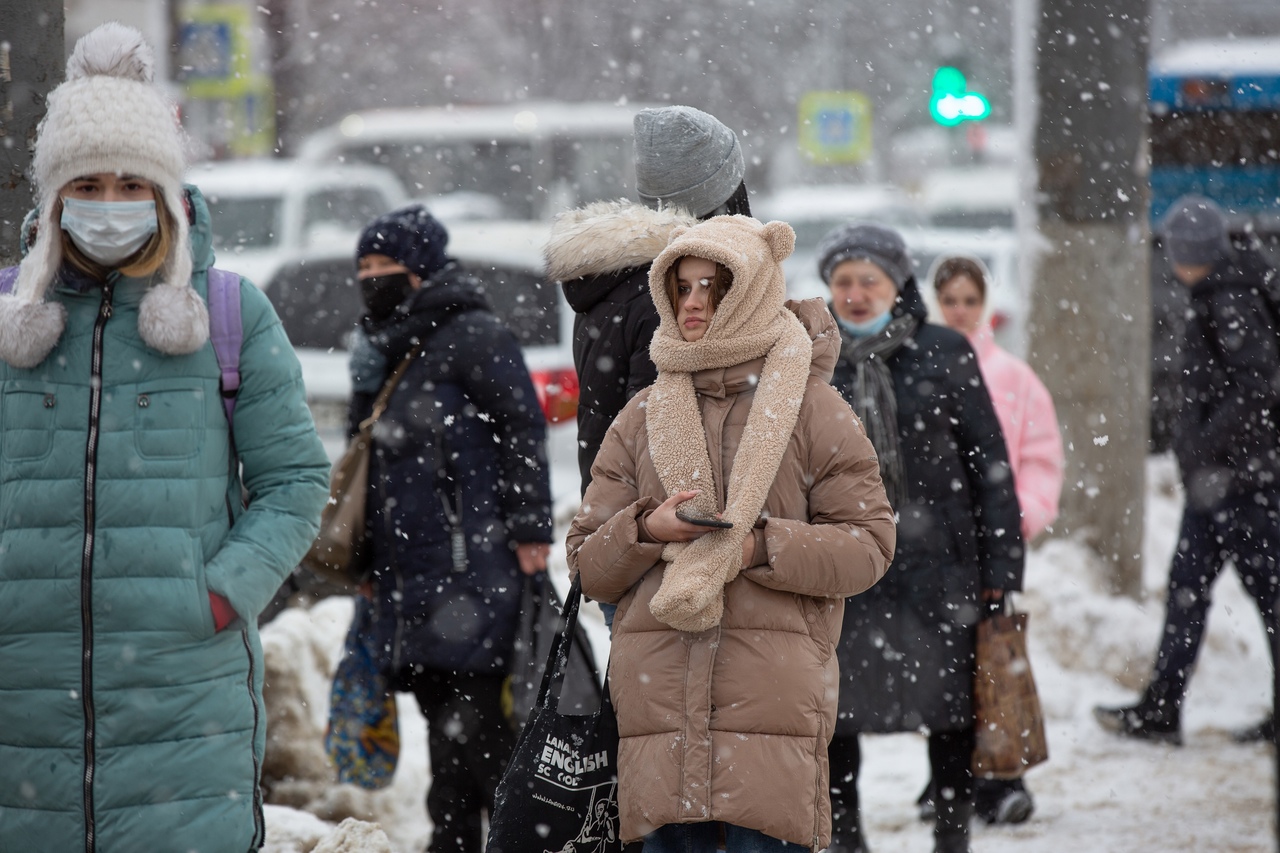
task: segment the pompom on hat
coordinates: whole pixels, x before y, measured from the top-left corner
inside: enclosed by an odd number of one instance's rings
[[[56,345],[65,325],[65,308],[44,299],[63,262],[61,226],[56,217],[59,190],[74,178],[102,172],[136,176],[151,182],[175,226],[170,251],[160,270],[160,281],[149,289],[139,308],[139,334],[148,345],[170,356],[195,352],[209,340],[208,312],[203,300],[190,286],[192,267],[188,219],[183,198],[182,178],[185,166],[185,144],[174,107],[154,84],[154,55],[139,31],[115,22],[100,25],[77,42],[67,63],[66,80],[49,95],[47,112],[39,127],[32,169],[40,209],[35,241],[21,264],[13,292],[0,298],[0,358],[18,368],[38,366]]]

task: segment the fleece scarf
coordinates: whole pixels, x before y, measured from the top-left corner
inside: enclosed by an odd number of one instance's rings
[[[714,529],[691,542],[666,543],[662,557],[668,563],[661,586],[649,604],[654,617],[679,631],[698,632],[718,625],[723,613],[723,589],[741,570],[742,546],[760,514],[797,421],[812,358],[812,343],[801,321],[785,307],[785,282],[779,265],[794,249],[794,231],[782,222],[765,225],[745,216],[721,216],[674,234],[671,244],[654,260],[649,285],[661,319],[649,352],[659,372],[646,404],[646,425],[650,456],[667,495],[696,488],[701,493],[689,503],[702,514],[718,512],[718,493],[693,378],[697,371],[729,368],[764,356],[765,360],[730,476],[723,516],[734,524],[730,529]],[[702,338],[695,342],[684,341],[664,285],[666,271],[687,255],[714,261],[730,269],[734,280]]]

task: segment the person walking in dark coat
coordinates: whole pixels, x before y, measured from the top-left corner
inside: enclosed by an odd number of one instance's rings
[[[863,420],[877,453],[889,500],[898,518],[898,549],[887,575],[865,594],[848,599],[838,651],[841,677],[838,719],[829,750],[834,830],[831,851],[865,851],[856,785],[860,766],[860,732],[928,731],[930,765],[940,792],[934,838],[938,853],[967,853],[972,810],[973,688],[977,621],[1010,590],[1021,590],[1024,559],[1019,508],[1000,425],[971,346],[959,332],[924,322],[926,311],[902,237],[892,230],[870,225],[846,225],[831,231],[819,244],[819,271],[832,293],[831,309],[842,332],[842,352],[832,381]]]
[[[491,811],[496,787],[514,745],[514,732],[502,709],[503,686],[509,670],[521,598],[521,575],[545,571],[552,528],[545,422],[516,337],[491,311],[478,280],[446,255],[447,231],[420,205],[411,205],[378,218],[362,232],[357,251],[359,287],[367,310],[353,360],[352,424],[366,418],[385,377],[407,356],[413,359],[374,429],[368,491],[369,564],[376,645],[383,652],[379,663],[394,689],[413,692],[428,721],[432,780],[426,803],[434,828],[429,853],[480,853],[483,811]]]
[[[1190,309],[1182,349],[1184,361],[1177,394],[1180,404],[1172,440],[1186,494],[1179,539],[1169,572],[1165,623],[1150,682],[1136,704],[1094,708],[1095,717],[1104,728],[1125,736],[1181,744],[1180,708],[1198,652],[1212,598],[1212,587],[1226,562],[1231,563],[1258,607],[1271,644],[1274,667],[1280,628],[1276,601],[1280,586],[1280,299],[1280,280],[1255,251],[1230,246],[1224,213],[1208,198],[1189,196],[1178,200],[1162,222],[1163,239],[1177,279],[1190,289]],[[1251,733],[1274,735],[1274,722],[1267,721]]]

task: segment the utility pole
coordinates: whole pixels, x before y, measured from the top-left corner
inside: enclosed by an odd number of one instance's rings
[[[1150,383],[1149,229],[1147,224],[1146,111],[1149,0],[1039,0],[1038,9],[1033,2],[1035,110],[1033,141],[1036,174],[1035,213],[1041,251],[1032,260],[1031,363],[1053,394],[1063,428],[1067,465],[1059,530],[1081,535],[1109,566],[1112,592],[1137,597],[1141,592],[1143,528]]]
[[[37,127],[45,112],[47,94],[62,81],[65,62],[64,27],[65,14],[62,3],[50,3],[46,0],[5,0],[5,26],[0,41],[0,268],[19,263],[19,233],[23,219],[35,202],[29,174]]]

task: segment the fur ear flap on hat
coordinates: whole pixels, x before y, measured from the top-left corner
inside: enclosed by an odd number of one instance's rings
[[[770,249],[774,261],[780,263],[793,253],[796,239],[794,230],[787,223],[779,221],[771,221],[765,225],[762,231],[762,237]]]

